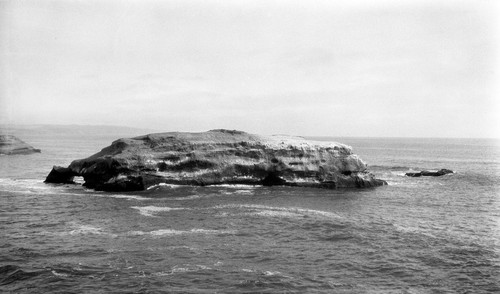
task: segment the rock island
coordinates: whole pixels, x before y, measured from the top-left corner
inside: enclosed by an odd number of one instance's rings
[[[35,153],[39,153],[42,151],[39,149],[37,149],[29,145],[23,141],[16,137],[12,135],[0,135],[0,154],[9,155],[23,155]]]
[[[219,129],[200,133],[174,132],[150,134],[133,138],[125,138],[117,140],[99,152],[87,158],[73,161],[67,168],[55,166],[47,177],[45,182],[54,183],[71,183],[76,175],[84,178],[84,186],[97,190],[110,191],[130,191],[143,190],[158,184],[195,185],[240,184],[273,186],[277,185],[328,188],[373,187],[388,184],[367,171],[367,165],[356,155],[352,153],[351,147],[337,143],[307,140],[301,137],[278,135],[267,136],[251,134],[240,131]]]

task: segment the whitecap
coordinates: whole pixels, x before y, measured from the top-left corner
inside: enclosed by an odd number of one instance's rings
[[[97,227],[95,227],[88,225],[81,225],[76,229],[72,230],[68,233],[71,235],[88,234],[96,234],[98,235],[103,234],[102,229]]]
[[[251,210],[248,214],[252,214],[256,215],[274,217],[292,217],[296,218],[299,217],[301,218],[306,216],[311,217],[319,217],[332,218],[339,219],[343,217],[335,213],[331,212],[317,210],[291,207],[276,207],[260,205],[235,205],[230,204],[228,205],[221,205],[213,207],[216,209],[223,209],[228,208],[235,209],[244,209]]]
[[[157,236],[171,235],[175,235],[184,234],[188,232],[183,231],[167,229],[159,229],[161,230],[157,230],[149,232],[150,235]]]
[[[254,192],[251,190],[234,190],[230,191],[224,191],[220,192],[220,194],[225,195],[252,195]]]
[[[182,265],[175,265],[175,266],[171,268],[170,272],[160,271],[162,272],[151,273],[153,274],[150,275],[159,277],[172,275],[178,273],[194,272],[202,270],[212,270],[212,268],[204,265],[195,265],[186,264]]]
[[[151,217],[155,216],[154,213],[164,212],[169,211],[180,210],[184,210],[188,208],[174,208],[168,207],[148,206],[142,206],[144,207],[136,206],[132,206],[131,208],[139,210],[139,213],[142,215],[147,216],[151,216]]]
[[[242,272],[246,272],[251,273],[255,271],[253,270],[244,268],[240,270],[244,271]]]
[[[157,277],[167,276],[172,275],[172,272],[162,272],[164,271],[160,272],[153,273],[150,275]]]
[[[0,178],[0,190],[6,191],[10,193],[23,194],[51,194],[66,195],[70,195],[73,193],[67,193],[61,192],[67,189],[67,185],[49,185],[43,182],[43,180],[37,179],[22,179]]]
[[[73,180],[76,184],[83,185],[85,182],[84,178],[81,176],[75,176],[73,179]]]
[[[239,194],[253,194],[253,191],[249,190],[237,190],[232,193]]]
[[[242,189],[251,190],[261,186],[255,185],[254,185],[236,184],[221,184],[217,185],[212,185],[208,187],[218,187],[229,188]]]
[[[182,245],[178,246],[170,246],[165,248],[165,249],[170,250],[180,250],[178,249],[193,251],[199,251],[199,248],[187,246],[185,245]]]
[[[51,236],[49,235],[56,236],[80,235],[99,235],[108,236],[114,238],[115,238],[119,235],[108,232],[106,232],[103,228],[90,225],[85,225],[72,223],[71,227],[73,228],[72,230],[60,232],[48,231],[42,231],[38,234],[44,235]]]
[[[176,273],[182,273],[192,271],[188,268],[180,267],[176,267],[172,268],[171,274]]]
[[[161,229],[147,232],[143,231],[132,231],[127,234],[132,235],[141,235],[162,236],[176,235],[193,234],[204,234],[208,235],[215,234],[233,234],[236,232],[233,230],[215,230],[201,229],[193,228],[195,229],[187,230],[164,229]]]
[[[165,200],[180,201],[189,200],[193,200],[201,198],[201,196],[199,195],[191,195],[189,196],[181,197],[165,198],[163,199]]]
[[[155,189],[163,187],[173,188],[171,189],[182,187],[182,185],[169,184],[165,183],[158,183],[160,184],[153,185],[147,188],[147,190]]]
[[[152,200],[153,198],[144,197],[135,195],[116,194],[90,194],[93,196],[109,198],[125,199],[130,200],[140,200],[138,201]],[[89,192],[93,192],[95,191],[91,191]]]
[[[250,214],[255,215],[270,217],[285,217],[292,218],[303,217],[303,215],[301,214],[296,213],[288,211],[284,211],[268,210],[264,210],[253,213]]]
[[[68,277],[68,274],[60,273],[59,273],[54,270],[50,271],[56,276],[61,277]]]
[[[45,185],[40,185],[45,183],[40,179],[19,179],[5,178],[1,178],[0,180],[0,184],[2,184],[19,185],[31,187],[36,186],[45,187]]]
[[[404,226],[396,224],[393,224],[394,228],[398,231],[409,234],[418,234],[426,236],[433,238],[437,238],[437,236],[433,234],[428,232],[428,230],[421,228],[410,226]]]
[[[200,264],[193,265],[189,264],[185,264],[181,266],[180,265],[176,265],[171,269],[171,273],[186,272],[190,272],[202,270],[211,270],[212,268],[208,266],[204,265],[198,265]]]
[[[191,233],[212,234],[233,234],[237,232],[234,230],[216,230],[198,229],[191,229],[190,231]]]
[[[271,276],[282,275],[282,273],[278,271],[265,271],[262,273],[266,276]]]

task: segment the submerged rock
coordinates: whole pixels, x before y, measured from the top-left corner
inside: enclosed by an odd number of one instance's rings
[[[127,191],[142,190],[161,183],[187,185],[241,184],[273,186],[277,185],[332,188],[357,187],[372,187],[388,184],[384,181],[376,178],[367,171],[367,165],[356,155],[352,153],[351,147],[337,143],[310,141],[300,137],[282,136],[260,136],[239,131],[213,130],[202,133],[186,133],[176,132],[152,134],[132,138],[120,139],[88,158],[74,161],[67,168],[55,167],[47,178],[46,182],[69,182],[75,176],[83,176],[86,187],[107,191]]]
[[[441,169],[439,170],[425,170],[418,172],[409,172],[404,175],[411,177],[432,176],[442,176],[447,174],[454,173],[452,170],[446,169]]]
[[[23,141],[16,137],[12,135],[0,135],[0,154],[11,155],[22,155],[35,153],[39,153],[42,151],[39,149],[37,149],[29,145]]]
[[[421,177],[422,175],[422,173],[420,172],[409,172],[405,174],[406,176],[413,177]]]

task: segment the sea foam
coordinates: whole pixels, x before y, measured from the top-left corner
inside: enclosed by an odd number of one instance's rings
[[[167,229],[163,229],[155,230],[147,232],[143,231],[133,231],[129,232],[129,235],[141,235],[162,236],[180,235],[191,234],[203,234],[207,235],[220,234],[234,234],[237,232],[233,230],[214,230],[194,228],[190,230],[181,230]]]
[[[230,204],[228,205],[220,205],[213,208],[218,209],[238,209],[247,210],[246,214],[273,217],[294,217],[292,218],[312,217],[333,218],[337,219],[344,218],[336,213],[331,212],[309,209],[300,208],[292,207],[276,207],[261,205],[240,205]]]
[[[132,206],[131,208],[139,210],[139,212],[141,215],[153,217],[155,216],[154,213],[164,212],[178,210],[185,210],[188,208],[173,208],[169,207],[149,206],[142,206],[144,207],[136,206]]]
[[[177,188],[184,187],[181,185],[170,184],[164,183],[160,183],[156,185],[153,185],[147,188],[147,190],[152,190],[164,187],[169,188]]]
[[[76,229],[69,231],[69,234],[72,235],[94,234],[101,235],[99,234],[103,234],[103,232],[101,228],[96,227],[88,225],[79,225]]]
[[[95,194],[94,191],[88,190],[90,191],[87,191],[92,193],[90,195],[98,197],[114,198],[119,199],[134,200],[143,201],[148,200],[152,200],[155,198],[151,198],[140,196],[135,195],[115,194],[104,194],[106,193],[100,194]]]

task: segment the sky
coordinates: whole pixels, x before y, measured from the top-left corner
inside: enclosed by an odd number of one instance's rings
[[[316,136],[405,137],[450,137],[475,138],[500,137],[499,20],[499,6],[494,0],[436,1],[229,1],[161,1],[93,0],[47,1],[0,0],[0,124],[70,124],[115,125],[169,131],[204,131],[217,128],[236,129],[253,133]]]

